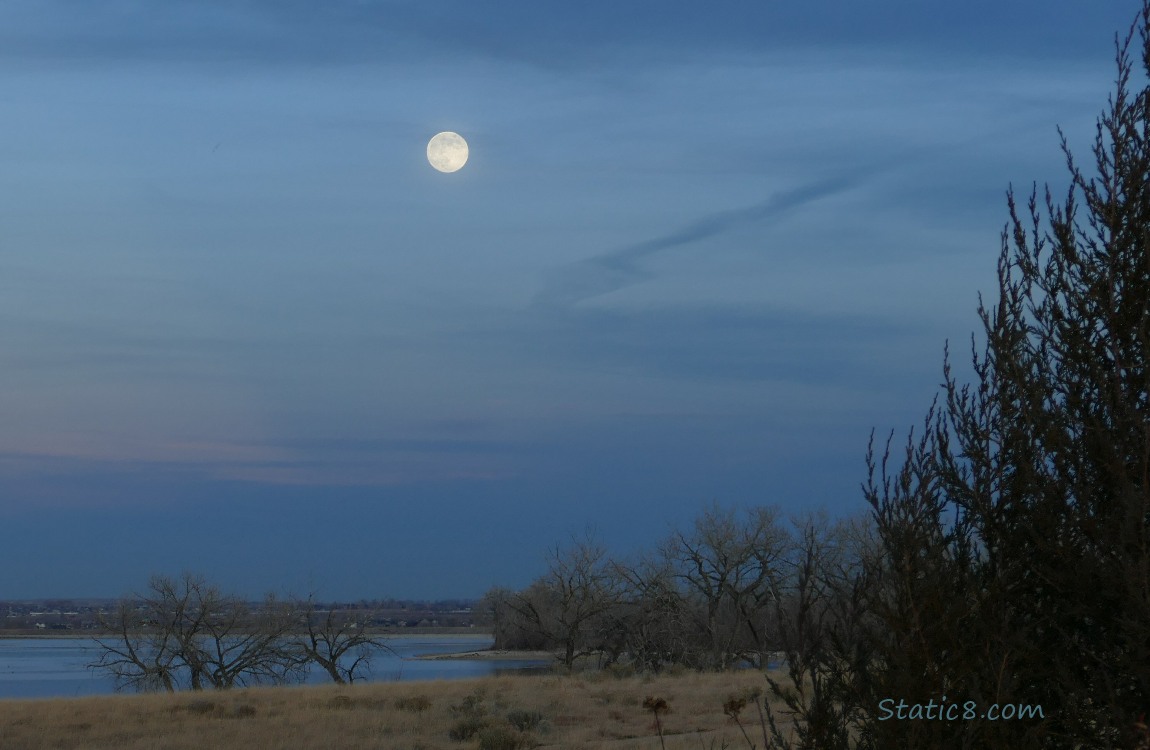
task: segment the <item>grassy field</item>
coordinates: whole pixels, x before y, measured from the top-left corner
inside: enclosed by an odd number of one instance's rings
[[[463,681],[373,683],[364,685],[249,689],[230,691],[0,702],[0,748],[7,750],[67,749],[172,750],[212,748],[275,749],[349,749],[456,750],[463,747],[508,750],[518,747],[649,749],[662,747],[652,712],[643,706],[647,698],[663,699],[670,709],[659,716],[667,750],[749,747],[738,726],[724,711],[724,701],[767,686],[762,673],[752,672],[617,678],[606,674],[497,677]],[[764,745],[755,707],[749,704],[739,718],[760,750]]]

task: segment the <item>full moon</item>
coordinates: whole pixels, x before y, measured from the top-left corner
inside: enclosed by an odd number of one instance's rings
[[[427,158],[432,167],[441,172],[449,173],[457,171],[463,167],[468,160],[469,150],[467,143],[459,134],[449,131],[439,133],[432,137],[427,146]]]

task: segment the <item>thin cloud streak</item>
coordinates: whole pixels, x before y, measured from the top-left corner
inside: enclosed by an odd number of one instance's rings
[[[851,189],[859,183],[859,177],[836,177],[781,192],[758,204],[744,208],[719,212],[706,216],[667,234],[580,261],[560,269],[533,299],[532,306],[538,308],[564,308],[652,279],[653,275],[639,264],[666,250],[681,247],[715,237],[738,227],[777,218],[789,211]]]

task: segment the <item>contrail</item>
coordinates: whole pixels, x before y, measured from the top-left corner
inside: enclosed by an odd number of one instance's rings
[[[719,212],[704,217],[668,234],[601,254],[561,268],[533,298],[534,307],[569,307],[581,301],[612,292],[652,278],[652,274],[639,266],[641,261],[668,249],[691,244],[723,233],[737,226],[772,218],[789,210],[846,190],[858,183],[858,177],[822,181],[779,193],[761,203],[744,208]]]

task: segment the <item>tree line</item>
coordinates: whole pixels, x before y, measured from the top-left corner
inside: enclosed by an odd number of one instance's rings
[[[775,653],[784,650],[788,622],[804,607],[821,607],[838,591],[807,589],[815,565],[821,574],[849,577],[871,545],[865,520],[831,522],[822,514],[786,521],[776,507],[724,508],[715,504],[698,516],[688,530],[674,530],[656,549],[631,562],[613,560],[591,534],[549,551],[547,571],[522,591],[492,588],[479,605],[491,621],[497,649],[556,650],[560,663],[570,668],[581,658],[592,656],[599,667],[625,663],[639,670],[657,671],[673,665],[722,670],[741,664],[764,667]]]
[[[105,635],[97,639],[101,656],[89,666],[112,675],[119,687],[139,690],[224,689],[259,684],[281,684],[301,681],[316,666],[336,684],[350,683],[365,676],[373,655],[389,647],[365,629],[373,614],[363,609],[338,611],[317,606],[309,599],[268,597],[256,604],[223,592],[200,576],[186,573],[178,577],[152,576],[145,591],[121,600],[112,612],[100,618]]]

